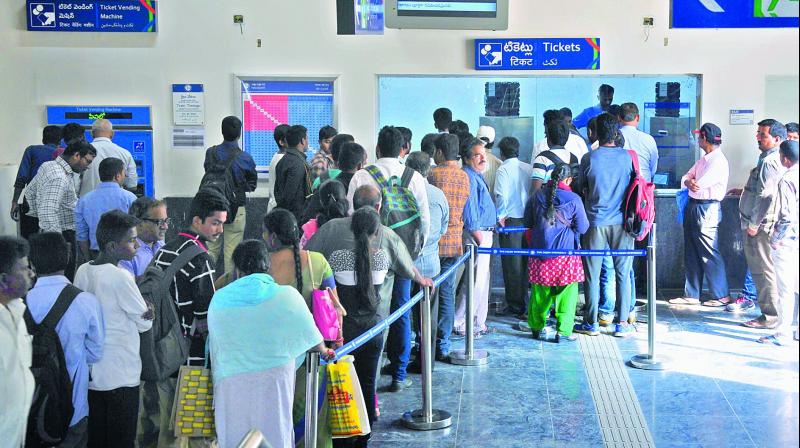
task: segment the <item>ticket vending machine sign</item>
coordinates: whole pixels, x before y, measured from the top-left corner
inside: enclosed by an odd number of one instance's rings
[[[26,9],[28,31],[102,32],[157,32],[157,0],[27,0]]]

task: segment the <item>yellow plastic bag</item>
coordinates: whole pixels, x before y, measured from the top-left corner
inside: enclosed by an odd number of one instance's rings
[[[210,438],[215,437],[213,401],[213,383],[211,377],[211,370],[206,368],[189,366],[181,366],[177,382],[175,403],[173,409],[173,420],[175,437],[186,437],[195,438],[199,437]]]
[[[331,426],[332,438],[344,438],[369,434],[371,430],[367,413],[366,406],[359,382],[353,363],[354,357],[347,355],[336,363],[327,365],[328,376],[327,393],[329,408],[329,418]]]

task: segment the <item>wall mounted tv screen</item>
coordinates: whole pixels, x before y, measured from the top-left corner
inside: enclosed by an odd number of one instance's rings
[[[386,0],[386,23],[389,28],[425,29],[465,29],[488,30],[505,30],[508,26],[508,0]]]

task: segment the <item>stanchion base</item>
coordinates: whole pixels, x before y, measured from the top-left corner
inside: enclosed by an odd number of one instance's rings
[[[455,365],[470,366],[479,366],[488,364],[488,359],[489,353],[485,350],[473,350],[473,356],[469,358],[465,350],[456,350],[450,352],[450,363]]]
[[[432,417],[430,421],[426,420],[423,415],[423,410],[418,410],[405,412],[402,417],[402,424],[409,429],[426,431],[429,430],[436,430],[446,428],[452,425],[452,417],[450,413],[446,411],[434,409],[432,412]]]
[[[654,359],[648,354],[641,354],[633,356],[629,361],[628,364],[632,367],[645,370],[666,370],[670,361],[662,356]]]

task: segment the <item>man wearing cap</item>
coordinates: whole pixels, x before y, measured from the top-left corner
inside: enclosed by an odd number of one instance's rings
[[[700,128],[698,143],[704,154],[682,178],[682,183],[689,191],[689,201],[684,212],[684,239],[685,289],[684,296],[670,300],[670,304],[700,304],[703,279],[707,277],[712,298],[702,304],[706,306],[722,306],[730,301],[725,263],[718,249],[718,227],[722,217],[720,202],[724,198],[729,176],[729,164],[721,148],[722,138],[720,128],[712,123],[706,123]]]
[[[484,178],[488,186],[490,194],[494,196],[495,192],[494,191],[496,179],[496,174],[498,169],[503,162],[493,154],[493,146],[496,134],[495,129],[490,126],[484,125],[479,127],[476,137],[485,143],[486,157],[486,162],[485,169],[483,173]]]
[[[225,168],[230,170],[235,186],[233,198],[226,198],[230,203],[230,207],[224,227],[224,234],[215,241],[208,241],[208,253],[217,263],[222,252],[225,272],[233,269],[232,256],[234,250],[243,238],[246,220],[246,193],[252,192],[256,189],[258,177],[255,164],[251,155],[241,150],[237,141],[241,137],[242,123],[238,117],[228,116],[222,120],[221,130],[224,140],[221,144],[210,148],[206,151],[204,166],[206,172],[215,168],[219,169]]]

